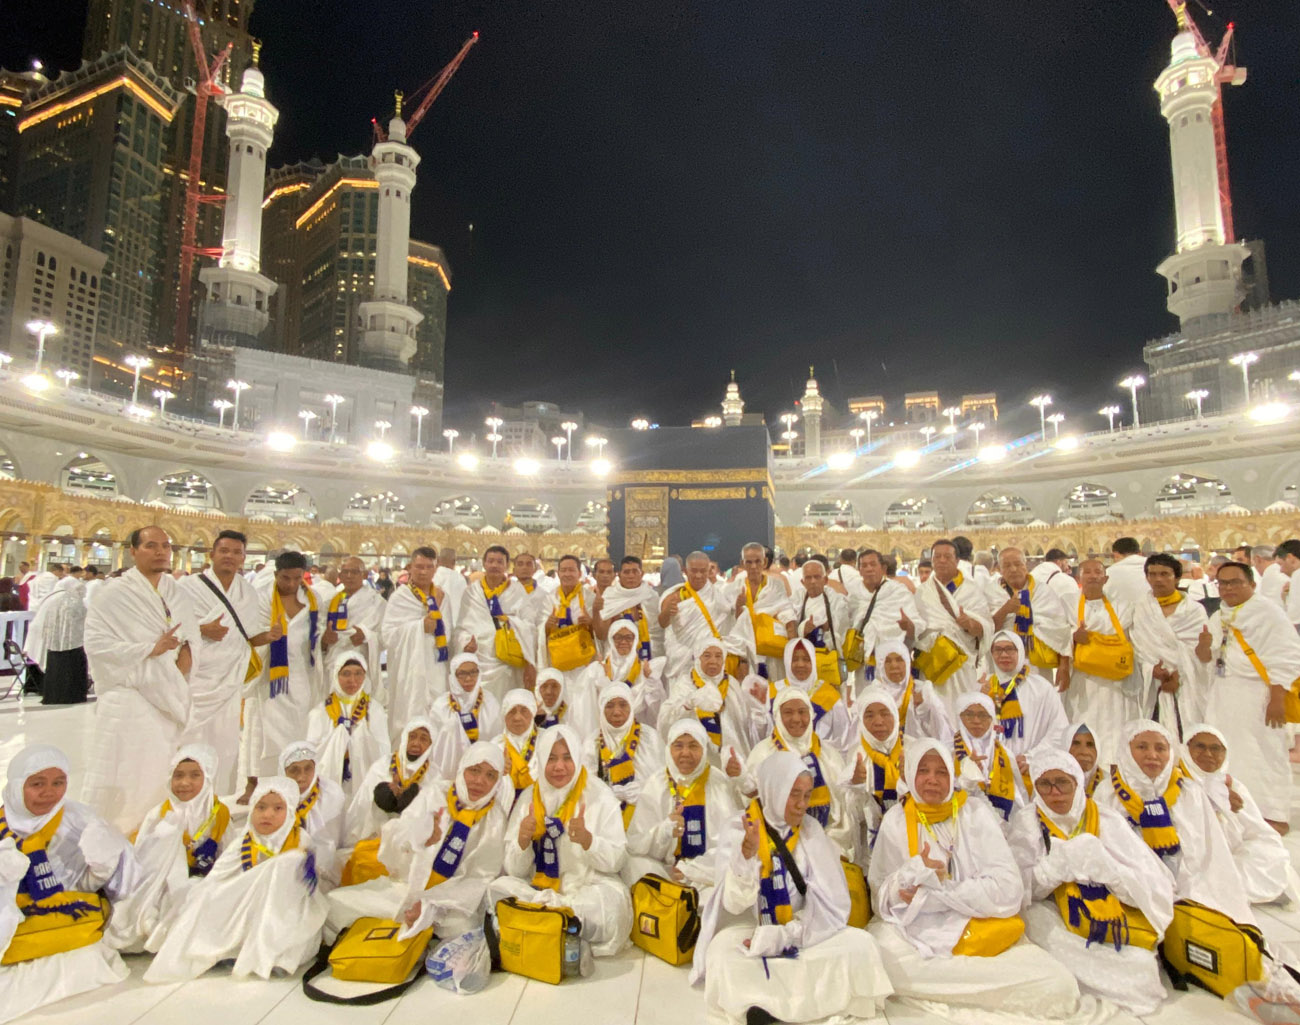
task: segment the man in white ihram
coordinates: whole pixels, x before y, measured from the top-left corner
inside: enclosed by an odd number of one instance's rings
[[[1132,608],[1151,591],[1146,577],[1145,560],[1138,541],[1131,537],[1119,537],[1111,544],[1113,563],[1106,571],[1105,596],[1113,602],[1122,602]]]
[[[189,682],[200,634],[189,599],[171,576],[172,548],[170,538],[161,527],[151,526],[133,530],[127,541],[135,566],[100,590],[86,616],[85,648],[97,691],[94,728],[82,799],[126,834],[136,829],[147,811],[164,798],[171,760],[188,721],[190,708]]]
[[[354,556],[343,561],[339,570],[339,590],[322,606],[325,611],[321,648],[327,655],[338,644],[345,650],[360,648],[368,665],[368,689],[371,697],[387,710],[389,706],[389,692],[380,670],[381,630],[387,603],[377,590],[366,585],[366,568],[361,559]]]
[[[977,582],[960,571],[956,546],[951,540],[942,539],[932,544],[931,555],[933,573],[925,583],[918,586],[916,599],[927,628],[917,639],[918,648],[930,653],[943,637],[959,649],[965,660],[937,689],[951,713],[957,695],[977,690],[979,673],[977,663],[981,652],[986,652],[993,633],[993,624],[984,589]]]

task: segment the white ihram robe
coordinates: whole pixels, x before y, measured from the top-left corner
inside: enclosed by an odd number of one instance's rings
[[[188,596],[167,572],[161,576],[156,590],[135,567],[101,588],[86,616],[85,645],[90,671],[96,683],[95,725],[82,793],[83,799],[125,833],[136,828],[148,810],[165,797],[169,761],[182,736],[190,711],[189,682],[176,666],[177,649],[149,657],[158,637],[179,623],[175,636],[190,643],[192,674],[201,661],[198,628]]]
[[[740,644],[747,653],[747,658],[754,671],[770,680],[778,678],[783,670],[781,656],[759,656],[756,649],[754,627],[748,608],[742,606],[740,614],[736,618],[728,637]],[[778,632],[795,621],[795,612],[790,603],[789,597],[780,579],[765,576],[757,593],[750,596],[754,614],[766,614],[775,618],[778,625]],[[737,599],[749,586],[747,575],[742,575],[724,590],[728,604],[734,609]]]
[[[1040,798],[1013,814],[1008,840],[1022,875],[1025,891],[1024,917],[1029,938],[1068,968],[1083,988],[1136,1015],[1154,1014],[1166,996],[1155,951],[1127,944],[1117,950],[1111,942],[1092,942],[1068,929],[1053,898],[1056,888],[1063,883],[1092,883],[1106,886],[1123,905],[1139,909],[1160,936],[1173,918],[1173,890],[1171,878],[1158,859],[1110,808],[1098,808],[1098,834],[1073,835],[1087,805],[1084,775],[1077,762],[1064,751],[1046,748],[1030,755],[1031,777],[1036,780],[1053,768],[1069,774],[1076,782],[1073,807],[1063,816],[1050,811]],[[1069,839],[1052,838],[1049,851],[1039,815],[1040,809]]]
[[[1021,709],[1021,718],[1017,720],[1001,719],[1003,730],[1001,739],[1008,752],[1013,756],[1025,755],[1040,746],[1063,750],[1068,750],[1072,733],[1060,694],[1052,683],[1040,675],[1038,670],[1030,666],[1013,690]],[[1023,642],[1012,630],[1001,630],[994,635],[994,640],[1009,640],[1015,643],[1019,651],[1017,668],[1009,674],[1003,674],[992,664],[987,678],[990,688],[1005,675],[1011,680],[1027,667]]]
[[[252,651],[245,634],[252,635],[258,630],[258,598],[251,585],[237,572],[227,591],[209,567],[200,574],[183,577],[177,587],[189,597],[196,626],[220,617],[220,625],[226,627],[226,633],[220,641],[212,641],[199,636],[195,653],[197,657],[190,675],[190,713],[180,742],[187,744],[206,744],[215,750],[219,775],[214,784],[218,793],[231,793],[235,787],[240,741],[240,709],[245,679]],[[223,591],[243,627],[243,633],[222,602],[204,580]]]
[[[951,954],[972,918],[1007,917],[1019,914],[1024,893],[1023,881],[1004,836],[999,814],[984,800],[968,799],[952,818],[933,824],[931,835],[918,823],[918,851],[930,843],[932,860],[948,857],[948,877],[942,880],[916,855],[911,855],[905,806],[901,801],[887,812],[877,835],[869,870],[874,916],[867,929],[876,938],[896,996],[959,1006],[962,1021],[997,1021],[1004,1008],[1031,1018],[1068,1018],[1080,1007],[1076,979],[1049,955],[1023,939],[993,958]],[[926,739],[912,742],[905,749],[905,777],[909,791],[914,792],[916,770],[924,754],[933,750],[944,760],[952,777],[952,755],[941,743]],[[902,889],[919,887],[910,904],[901,899]],[[951,785],[944,804],[952,799]]]
[[[26,778],[51,767],[68,772],[67,758],[59,749],[45,745],[31,745],[17,753],[9,764],[2,805],[9,829],[23,839],[40,830],[61,810],[64,816],[45,849],[49,865],[64,890],[86,892],[102,891],[114,904],[133,893],[143,882],[143,872],[126,838],[85,804],[65,799],[41,817],[29,813],[22,799]],[[46,1004],[125,980],[129,973],[116,950],[102,940],[84,947],[0,967],[0,1022],[8,1022]],[[14,836],[0,840],[0,951],[7,950],[24,915],[15,904],[18,890],[31,865],[28,858],[17,849]]]
[[[1138,702],[1141,685],[1136,657],[1134,671],[1123,680],[1112,680],[1082,672],[1072,664],[1070,685],[1065,695],[1065,706],[1070,720],[1087,722],[1097,743],[1099,764],[1105,765],[1113,762],[1118,739],[1124,725],[1139,714]],[[1123,601],[1109,598],[1088,599],[1081,592],[1075,608],[1071,610],[1073,626],[1078,627],[1079,609],[1083,608],[1082,621],[1089,631],[1099,634],[1114,636],[1115,630],[1106,604],[1114,611],[1125,634],[1132,643],[1133,614],[1131,605]]]
[[[284,823],[274,834],[264,837],[252,833],[249,826],[230,843],[208,876],[192,889],[183,908],[172,922],[144,978],[148,982],[177,982],[196,978],[220,962],[234,958],[232,974],[236,979],[252,975],[268,980],[276,969],[292,974],[316,956],[329,905],[317,884],[314,845],[310,834],[296,827],[293,809],[299,789],[288,777],[270,776],[259,781],[249,803],[251,810],[266,793],[276,792],[288,805]],[[241,860],[245,836],[275,853],[245,870]],[[296,831],[299,846],[283,851],[284,844]]]
[[[711,741],[705,752],[715,766],[724,768],[733,750],[742,763],[754,744],[771,731],[771,722],[766,703],[755,700],[738,681],[726,675],[725,670],[714,677],[706,677],[700,667],[700,656],[712,646],[724,652],[723,643],[706,637],[696,648],[693,668],[675,678],[659,712],[658,727],[662,736],[673,723],[683,718],[717,717],[720,730],[720,743],[716,745]],[[727,689],[724,696],[721,687],[725,680]],[[751,675],[750,680],[761,679]]]
[[[453,650],[453,618],[445,597],[437,599],[447,643],[442,649],[437,646],[436,634],[425,631],[424,624],[431,614],[425,603],[418,598],[409,585],[403,585],[394,591],[387,603],[383,621],[383,642],[388,654],[389,726],[392,740],[396,741],[398,732],[412,717],[429,715],[436,700],[447,693],[449,663]]]
[[[319,775],[338,784],[347,798],[352,797],[364,772],[375,760],[384,756],[389,750],[389,730],[387,713],[371,692],[371,677],[368,671],[362,689],[349,698],[338,684],[338,671],[350,660],[360,661],[365,669],[365,647],[355,648],[336,645],[331,651],[339,653],[330,666],[331,696],[337,698],[344,722],[336,721],[327,709],[328,701],[313,708],[308,715],[306,738],[317,750],[317,770]],[[348,725],[357,703],[364,693],[369,699],[364,717],[353,725]]]
[[[241,776],[274,775],[278,770],[278,755],[285,746],[306,736],[310,711],[325,700],[328,689],[324,684],[322,659],[319,649],[319,636],[324,624],[324,614],[318,610],[316,636],[313,644],[311,633],[311,613],[304,585],[297,594],[302,607],[288,622],[288,682],[285,691],[272,697],[270,680],[271,660],[269,644],[258,650],[264,666],[262,673],[244,687],[244,727],[241,737]],[[261,594],[256,633],[270,631],[272,593],[275,587],[273,575]]]
[[[570,907],[582,922],[582,936],[590,942],[594,956],[615,955],[628,944],[633,918],[630,893],[619,874],[626,859],[626,838],[618,801],[608,787],[587,770],[585,787],[576,807],[585,807],[585,823],[593,838],[588,851],[571,839],[567,821],[555,842],[559,873],[559,889],[533,887],[532,878],[540,868],[535,861],[534,843],[522,849],[517,845],[520,825],[533,808],[533,788],[518,798],[505,830],[504,874],[489,885],[488,896],[490,907],[508,896],[553,907]],[[583,769],[578,754],[581,740],[571,728],[561,725],[542,731],[537,744],[538,772],[534,789],[539,792],[549,823],[559,822],[554,817],[569,795]],[[561,738],[567,743],[575,765],[575,775],[565,787],[555,788],[545,781],[545,767],[552,747]]]
[[[322,606],[321,634],[329,628],[328,611],[334,599],[340,599],[340,611],[346,610],[347,629],[338,631],[338,641],[324,652],[330,658],[337,658],[340,652],[360,649],[366,658],[366,663],[370,670],[368,674],[368,686],[371,697],[387,708],[390,695],[382,669],[382,654],[383,648],[382,629],[387,603],[378,591],[364,583],[350,596],[341,590]],[[358,630],[363,639],[357,644]]]
[[[704,981],[708,1020],[743,1024],[751,1007],[758,1006],[781,1021],[799,1022],[855,1020],[878,1017],[893,988],[874,939],[865,931],[847,926],[851,904],[839,851],[814,819],[805,814],[795,840],[783,814],[794,783],[808,772],[800,759],[790,752],[780,752],[765,762],[759,777],[759,805],[766,827],[778,832],[791,848],[790,854],[806,885],[802,895],[791,880],[787,887],[792,918],[780,925],[762,910],[761,858],[744,856],[742,816],[733,816],[721,841],[716,860],[719,870],[718,882],[705,906],[691,973],[692,984]],[[772,851],[773,865],[780,864],[780,854]],[[793,947],[794,957],[783,956]]]
[[[467,663],[478,664],[475,654],[465,653],[452,657],[449,678],[449,690],[436,698],[428,715],[435,727],[431,758],[432,768],[439,778],[445,780],[454,779],[458,763],[464,751],[476,740],[494,737],[503,731],[503,722],[500,704],[497,698],[483,688],[481,677],[471,692],[464,691],[454,674],[458,666]],[[467,733],[476,717],[477,737],[471,739]],[[451,707],[454,699],[459,709]],[[471,719],[467,723],[462,716]]]
[[[484,579],[469,582],[455,616],[454,650],[463,651],[471,638],[475,639],[481,674],[480,684],[500,700],[508,690],[523,687],[523,668],[506,665],[497,658],[495,652],[496,629],[484,590]],[[520,644],[525,662],[536,666],[536,656],[529,614],[530,596],[518,581],[512,579],[498,598],[503,614],[508,620]]]
[[[900,635],[899,640],[878,642],[874,649],[876,664],[873,670],[873,681],[859,690],[853,705],[855,719],[860,718],[863,709],[860,705],[861,698],[868,686],[882,686],[893,699],[897,713],[902,720],[901,732],[908,740],[925,736],[948,744],[956,731],[957,724],[946,703],[938,699],[933,684],[926,680],[914,678],[911,672],[911,653],[904,645]],[[906,666],[902,680],[897,682],[889,679],[883,663],[890,652],[902,656]],[[911,695],[904,708],[904,699],[911,685]]]
[[[659,601],[661,609],[666,598],[676,590],[682,593],[675,615],[664,629],[664,653],[668,659],[665,674],[669,680],[689,672],[697,645],[707,639],[720,640],[727,635],[732,625],[731,609],[725,599],[722,586],[710,581],[698,593],[699,603],[688,592],[689,584],[666,591]],[[701,609],[701,605],[708,611],[708,619]]]
[[[1070,656],[1073,627],[1070,613],[1057,594],[1050,587],[1042,586],[1031,574],[1026,581],[1032,622],[1032,636],[1058,655]],[[1003,580],[994,587],[995,598],[991,598],[990,613],[995,612],[1008,598],[1019,597],[1020,592],[1013,589]],[[1015,609],[1004,619],[1002,629],[1016,631],[1016,613]],[[1037,667],[1039,672],[1051,672]]]
[[[594,710],[600,694],[608,684],[622,682],[632,689],[634,714],[638,720],[650,723],[657,722],[666,694],[663,675],[665,670],[666,659],[662,656],[656,656],[647,662],[639,660],[635,625],[623,619],[610,626],[608,650],[603,658],[595,661],[573,679],[574,674],[565,674],[566,692],[570,700],[580,699],[586,706]],[[627,655],[619,655],[613,641],[615,633],[628,633],[633,639],[633,646]]]
[[[857,629],[863,640],[863,653],[869,656],[881,643],[894,642],[903,647],[904,633],[898,623],[903,614],[914,624],[914,637],[920,637],[926,630],[927,620],[914,595],[907,587],[896,580],[884,578],[874,593],[863,586],[861,595],[851,602],[849,626]],[[873,679],[879,679],[879,666],[865,665],[854,672],[855,690],[861,690]]]
[[[1213,664],[1201,663],[1196,654],[1196,646],[1208,620],[1204,606],[1184,595],[1167,617],[1154,594],[1149,593],[1133,606],[1132,641],[1139,664],[1142,689],[1138,707],[1141,714],[1155,718],[1166,725],[1177,736],[1181,730],[1203,718],[1208,684]],[[1160,684],[1151,675],[1158,662],[1179,673],[1179,690],[1172,694],[1159,692]]]
[[[1249,788],[1266,820],[1288,822],[1291,808],[1291,771],[1288,754],[1290,743],[1286,729],[1268,727],[1263,719],[1270,692],[1230,629],[1235,626],[1263,665],[1271,683],[1289,687],[1300,674],[1300,639],[1282,606],[1255,595],[1234,608],[1222,605],[1209,624],[1217,663],[1223,661],[1222,676],[1213,668],[1205,714],[1206,721],[1221,730],[1233,755],[1236,776]]]
[[[978,689],[978,663],[981,653],[987,652],[993,631],[992,618],[985,593],[979,583],[968,575],[964,576],[954,592],[950,592],[932,575],[926,582],[918,585],[916,595],[917,603],[926,623],[926,629],[917,635],[917,648],[929,652],[941,635],[948,638],[967,656],[966,661],[941,684],[936,686],[936,691],[952,712],[956,695]],[[966,632],[957,622],[955,617],[964,613],[983,627],[983,634],[977,638]]]

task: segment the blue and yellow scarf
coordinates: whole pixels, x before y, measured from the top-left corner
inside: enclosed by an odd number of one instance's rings
[[[1171,810],[1180,796],[1184,772],[1180,765],[1175,765],[1165,790],[1162,794],[1148,801],[1143,799],[1123,779],[1116,765],[1111,767],[1110,776],[1112,787],[1130,822],[1140,830],[1143,840],[1152,851],[1162,858],[1171,858],[1181,853],[1180,837],[1172,821]]]
[[[479,738],[479,716],[484,699],[482,686],[479,686],[477,697],[472,707],[468,709],[463,709],[456,697],[449,691],[448,696],[449,705],[452,711],[458,718],[463,731],[470,742],[476,742]]]
[[[495,797],[482,808],[477,810],[462,807],[454,785],[449,788],[446,799],[446,806],[451,823],[434,860],[431,872],[425,885],[425,889],[430,889],[452,877],[459,866],[467,850],[471,829],[489,814],[495,803]]]
[[[271,623],[280,625],[282,637],[269,643],[270,660],[269,675],[270,697],[275,698],[287,693],[289,685],[289,624],[281,596],[277,588],[273,586],[271,601]],[[309,664],[314,667],[318,633],[318,609],[315,595],[311,587],[304,587],[309,615]]]
[[[435,623],[434,638],[437,651],[437,662],[447,662],[450,656],[444,619],[435,597],[431,594],[426,594],[413,584],[409,584],[410,589],[417,599],[425,606],[428,618],[432,619]]]
[[[347,606],[348,594],[341,589],[331,600],[327,609],[327,628],[340,633],[349,629]]]
[[[764,827],[760,835],[758,852],[760,865],[759,911],[762,924],[787,924],[793,917],[790,894],[791,881],[783,860],[776,852],[776,847],[767,831],[761,804],[756,797],[749,803],[747,815]],[[785,840],[785,845],[792,858],[799,839],[800,828],[796,826]]]
[[[998,713],[1003,737],[1024,737],[1024,722],[1023,711],[1018,698],[1017,689],[1028,673],[1029,665],[1027,661],[1011,680],[1005,684],[995,675],[989,676],[989,695]]]
[[[717,686],[725,704],[715,712],[710,713],[695,709],[697,718],[706,731],[709,739],[715,748],[721,749],[722,739],[721,719],[725,705],[730,679],[725,674]],[[691,675],[692,681],[697,689],[701,689],[707,685],[707,681],[699,674],[698,670],[693,669]]]
[[[533,849],[535,872],[531,883],[535,888],[559,890],[561,885],[558,852],[558,842],[575,810],[586,785],[587,773],[585,767],[579,770],[577,778],[564,802],[558,807],[554,815],[547,815],[538,784],[534,784],[532,798],[532,810],[536,825],[533,837]]]
[[[679,860],[703,856],[707,850],[706,815],[706,790],[710,767],[706,764],[704,770],[689,787],[682,787],[666,769],[668,791],[675,804],[680,803],[685,826],[683,834],[677,841],[675,855]]]
[[[995,737],[990,758],[992,763],[983,768],[988,778],[980,783],[980,787],[994,808],[1002,814],[1005,820],[1009,820],[1014,804],[1015,794],[1016,764],[1000,741]],[[956,772],[960,774],[963,761],[971,755],[962,734],[959,730],[954,737],[954,759]]]
[[[616,752],[610,749],[605,740],[603,731],[599,732],[598,773],[601,779],[607,783],[613,785],[631,782],[635,780],[635,756],[640,744],[642,728],[640,722],[634,722],[628,733],[620,750]],[[626,829],[635,811],[635,804],[620,800],[624,828]]]
[[[1054,896],[1063,920],[1070,931],[1085,938],[1087,947],[1095,943],[1111,942],[1116,950],[1120,950],[1129,938],[1128,918],[1125,908],[1106,886],[1090,882],[1071,881],[1062,883],[1054,890]],[[1078,823],[1068,836],[1038,807],[1038,815],[1044,841],[1050,851],[1051,839],[1067,840],[1085,833],[1095,836],[1099,834],[1099,815],[1096,803],[1090,797],[1086,802]]]
[[[823,828],[827,828],[831,807],[830,792],[825,780],[821,764],[822,747],[820,738],[809,725],[809,731],[811,736],[810,749],[800,757],[813,777],[813,787],[809,800],[807,813],[813,816]],[[790,750],[775,729],[771,737],[777,750],[784,751]]]

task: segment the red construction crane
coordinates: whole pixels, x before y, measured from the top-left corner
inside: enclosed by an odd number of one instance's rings
[[[422,96],[415,110],[410,117],[406,119],[406,135],[408,140],[434,101],[445,87],[458,69],[470,50],[478,42],[479,34],[476,30],[467,40],[457,54],[437,76],[427,82],[412,94],[412,99]],[[375,142],[385,141],[387,137],[385,127],[376,119],[372,118]],[[397,116],[401,116],[402,93],[397,93]]]
[[[1246,81],[1247,69],[1228,62],[1228,52],[1235,32],[1235,23],[1229,23],[1217,50],[1213,50],[1188,12],[1185,0],[1166,0],[1177,20],[1180,31],[1189,31],[1195,39],[1198,53],[1213,60],[1216,65],[1214,79],[1218,95],[1210,113],[1215,143],[1221,213],[1226,243],[1231,244],[1236,242],[1228,173],[1228,161],[1223,112],[1222,86],[1226,84],[1238,86]]]
[[[220,203],[225,201],[225,195],[203,194],[201,190],[202,163],[207,107],[210,99],[223,93],[224,89],[218,79],[219,71],[231,53],[231,43],[208,63],[197,16],[190,0],[185,0],[183,10],[188,23],[190,42],[196,61],[198,80],[195,91],[195,106],[183,219],[177,294],[177,310],[172,347],[179,353],[185,352],[189,343],[189,321],[194,260],[199,256],[218,258],[222,255],[222,247],[200,247],[196,243],[200,203]]]

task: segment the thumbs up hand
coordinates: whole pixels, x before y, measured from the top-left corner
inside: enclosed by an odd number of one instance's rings
[[[568,832],[571,839],[585,850],[589,850],[594,837],[585,824],[585,813],[586,807],[584,801],[570,819],[568,826]]]

